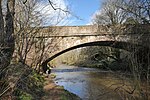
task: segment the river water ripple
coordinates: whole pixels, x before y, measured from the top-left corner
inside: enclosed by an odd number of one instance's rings
[[[52,73],[55,73],[56,75],[56,79],[55,77],[54,81],[57,85],[64,86],[65,89],[77,95],[83,100],[121,100],[121,98],[118,93],[117,93],[113,90],[110,89],[108,85],[108,87],[105,86],[105,82],[107,85],[108,83],[115,84],[112,81],[118,82],[119,79],[114,75],[111,74],[106,71],[102,71],[95,68],[83,68],[74,66],[60,65],[62,66],[58,66],[56,69],[52,69]]]

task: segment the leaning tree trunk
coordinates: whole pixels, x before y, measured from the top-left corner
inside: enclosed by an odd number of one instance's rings
[[[6,14],[3,14],[2,4],[6,4],[1,2],[6,0],[0,0],[0,81],[3,77],[4,78],[6,71],[7,71],[7,67],[10,63],[10,61],[12,57],[13,51],[14,53],[14,48],[15,44],[13,36],[14,31],[13,20],[14,16],[14,12],[15,0],[7,0],[7,3]],[[4,16],[5,15],[7,16]]]

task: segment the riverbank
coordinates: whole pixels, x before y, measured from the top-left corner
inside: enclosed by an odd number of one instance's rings
[[[53,78],[54,77],[48,77],[50,78],[45,78],[44,86],[43,91],[44,89],[45,94],[42,98],[41,100],[81,100],[79,97],[74,94],[69,92],[66,90],[65,90],[63,86],[59,86],[54,83]]]
[[[77,96],[65,90],[63,87],[59,86],[58,86],[53,82],[52,77],[48,78],[45,78],[45,76],[39,74],[34,70],[30,67],[24,64],[20,63],[15,63],[17,64],[12,64],[9,66],[8,75],[8,80],[4,81],[6,86],[10,89],[6,90],[3,90],[3,88],[1,88],[1,91],[6,91],[2,94],[4,95],[0,97],[0,100],[79,100],[81,99]],[[3,87],[4,87],[4,85],[0,85]]]
[[[9,75],[8,79],[11,84],[12,89],[10,89],[11,91],[6,92],[4,95],[6,98],[0,98],[0,100],[81,100],[80,98],[86,98],[82,100],[93,100],[95,98],[103,100],[108,100],[112,98],[115,98],[115,100],[120,100],[120,95],[122,99],[127,98],[131,98],[128,100],[135,100],[133,99],[142,100],[149,100],[150,91],[150,87],[144,82],[141,83],[138,81],[135,82],[132,77],[126,77],[125,74],[113,73],[105,72],[107,71],[100,72],[95,69],[87,71],[87,67],[86,70],[81,69],[76,66],[70,66],[64,65],[58,66],[58,69],[61,69],[62,73],[55,72],[57,73],[56,79],[52,79],[56,76],[52,73],[48,79],[44,76],[39,74],[34,70],[30,67],[19,63],[17,64],[13,64],[9,67],[12,69],[8,71]],[[8,99],[8,98],[12,98],[13,96],[13,99]],[[67,72],[66,70],[63,69],[67,68]],[[84,93],[88,93],[89,94],[84,94]]]

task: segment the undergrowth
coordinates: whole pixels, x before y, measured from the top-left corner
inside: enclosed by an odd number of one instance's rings
[[[29,70],[21,76],[20,80],[17,84],[15,89],[13,93],[13,96],[16,98],[14,99],[21,100],[37,100],[41,98],[44,94],[43,88],[44,84],[44,77],[38,74],[33,70]]]

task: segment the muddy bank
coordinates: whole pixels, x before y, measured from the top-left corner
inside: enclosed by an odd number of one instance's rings
[[[71,93],[64,89],[64,87],[56,85],[53,81],[52,79],[54,78],[50,77],[48,78],[46,78],[46,80],[44,84],[44,90],[45,94],[42,98],[41,100],[81,100],[78,96],[72,93]]]

